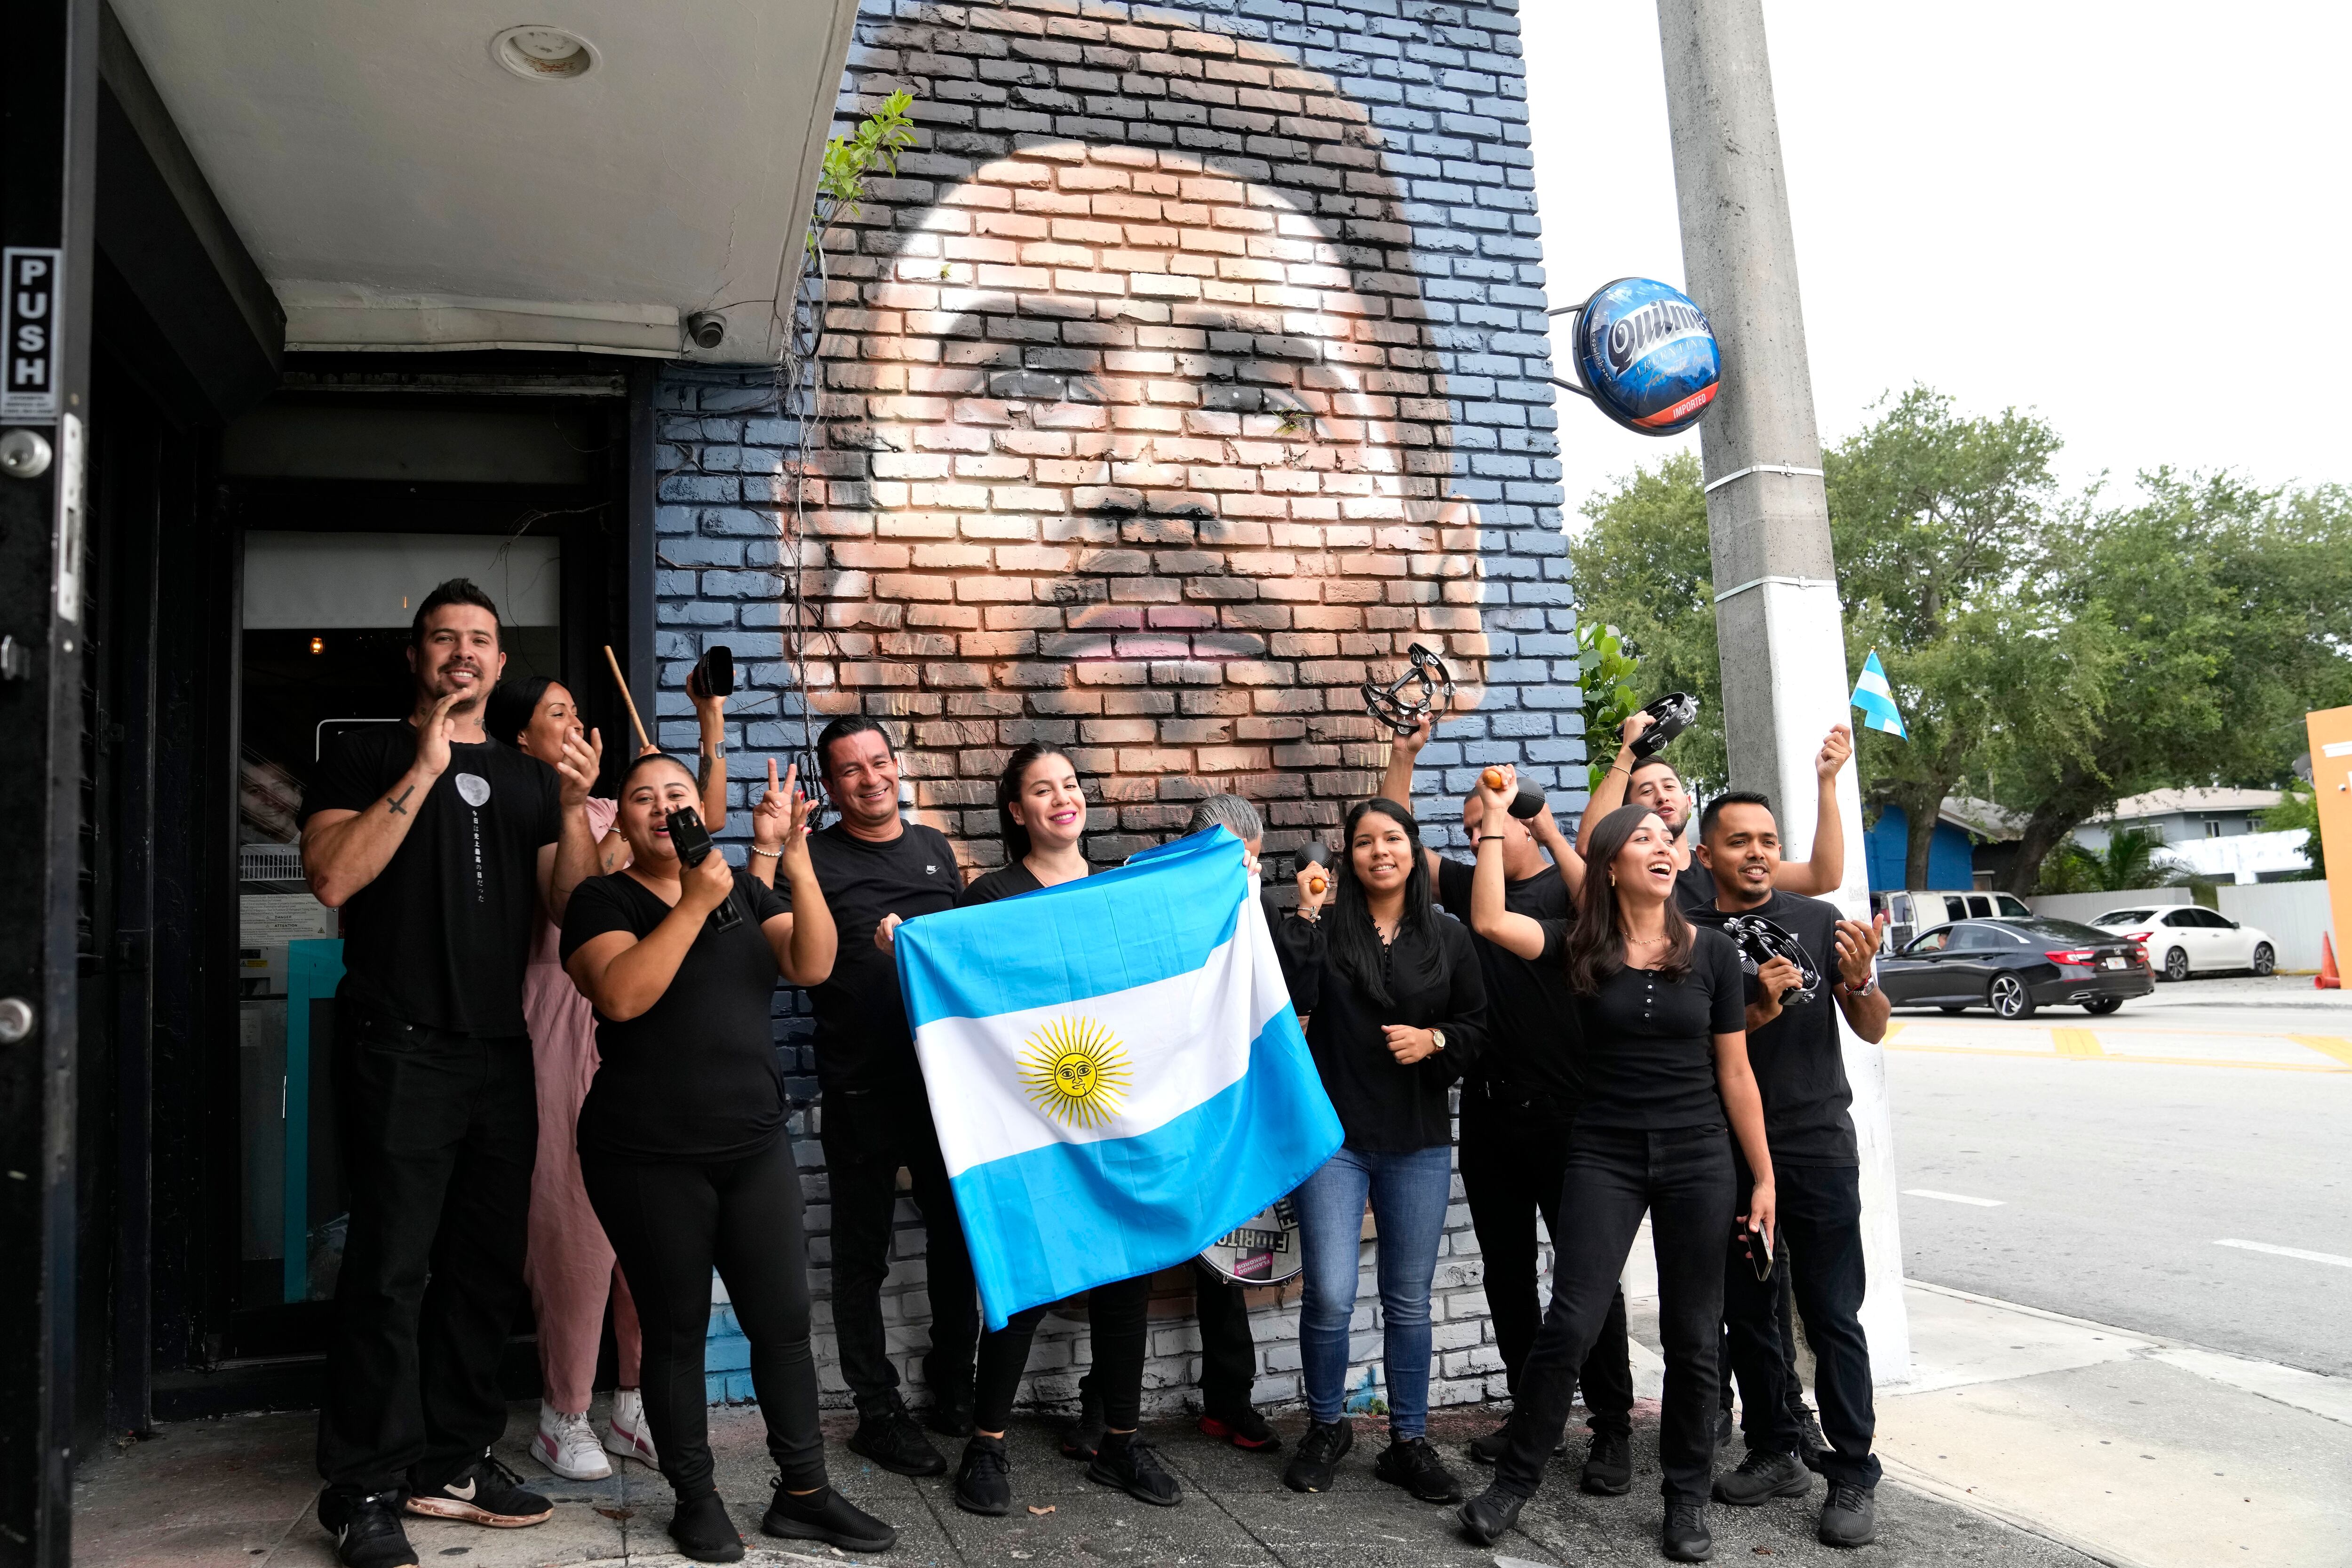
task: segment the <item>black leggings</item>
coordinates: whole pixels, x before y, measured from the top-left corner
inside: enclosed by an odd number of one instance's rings
[[[1133,1430],[1139,1424],[1146,1346],[1150,1276],[1143,1276],[1095,1288],[1089,1293],[1089,1325],[1093,1361],[1088,1387],[1102,1398],[1107,1426],[1117,1431]],[[1003,1431],[1009,1419],[1036,1328],[1049,1308],[1042,1304],[1013,1314],[1003,1330],[985,1333],[979,1345],[975,1380],[975,1427],[984,1431]]]
[[[810,1338],[811,1308],[801,1187],[791,1142],[781,1136],[766,1152],[730,1162],[674,1163],[631,1162],[583,1152],[583,1183],[635,1298],[643,1335],[642,1394],[663,1473],[682,1502],[714,1491],[708,1433],[704,1350],[711,1311],[710,1279],[714,1266],[728,1289],[731,1311],[751,1343],[751,1378],[766,1425],[769,1451],[788,1490],[821,1488],[827,1482],[817,1412],[818,1386]]]

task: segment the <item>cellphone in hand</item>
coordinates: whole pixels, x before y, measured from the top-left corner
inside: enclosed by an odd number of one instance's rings
[[[1735,1236],[1756,1279],[1760,1282],[1769,1281],[1773,1266],[1773,1246],[1765,1237],[1748,1228],[1743,1215],[1735,1218]]]
[[[685,867],[697,868],[709,854],[716,852],[716,846],[696,810],[688,806],[667,813],[666,823],[673,848]],[[731,888],[728,896],[711,913],[709,923],[717,931],[731,930],[742,920]]]

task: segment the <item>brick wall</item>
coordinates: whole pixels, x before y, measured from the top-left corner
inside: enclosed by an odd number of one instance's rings
[[[796,562],[784,561],[787,426],[765,373],[674,368],[662,380],[658,589],[664,742],[693,744],[683,673],[707,641],[728,641],[742,672],[734,743],[752,754],[797,745],[801,721],[860,710],[894,722],[920,809],[975,869],[997,864],[992,783],[1013,746],[1044,738],[1071,748],[1096,799],[1088,852],[1110,863],[1176,828],[1202,793],[1236,789],[1265,811],[1276,852],[1328,828],[1374,784],[1385,751],[1354,688],[1395,675],[1413,642],[1443,654],[1462,685],[1457,712],[1424,754],[1420,805],[1433,843],[1460,845],[1458,802],[1479,765],[1506,759],[1578,805],[1581,741],[1536,226],[1514,8],[1409,0],[1133,6],[1028,0],[962,5],[866,0],[839,110],[844,125],[897,87],[914,92],[921,141],[830,247],[827,331]],[[1467,1212],[1456,1202],[1439,1268],[1435,1402],[1500,1393]],[[1195,1382],[1197,1346],[1180,1279],[1158,1300],[1150,1387],[1170,1406]],[[1263,1401],[1298,1398],[1296,1301],[1268,1291],[1257,1310]],[[1050,1319],[1032,1360],[1034,1397],[1066,1398],[1086,1356],[1083,1323]],[[915,1382],[922,1326],[894,1304],[922,1267],[910,1208],[890,1291],[904,1370]],[[815,1092],[803,1001],[780,996],[777,1026],[798,1097]],[[714,1314],[713,1397],[749,1394],[723,1302]],[[1352,1389],[1377,1368],[1380,1336],[1368,1242]],[[797,1120],[822,1268],[826,1204],[811,1111]],[[805,694],[787,678],[787,569],[800,574]]]

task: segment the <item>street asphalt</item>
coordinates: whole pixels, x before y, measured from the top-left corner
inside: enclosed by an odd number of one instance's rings
[[[2352,1373],[2352,994],[2315,991],[2308,977],[2204,979],[2168,984],[2103,1019],[2067,1007],[2006,1023],[1979,1009],[1951,1017],[1932,1010],[1898,1012],[1887,1052],[1907,1278],[2335,1376]]]

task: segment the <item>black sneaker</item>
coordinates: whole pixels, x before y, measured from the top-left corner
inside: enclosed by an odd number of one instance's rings
[[[969,1512],[999,1517],[1009,1512],[1012,1503],[1009,1458],[1003,1439],[974,1435],[967,1443],[954,1479],[953,1493],[955,1504]]]
[[[1425,1436],[1391,1440],[1377,1458],[1373,1468],[1376,1478],[1402,1488],[1423,1502],[1451,1504],[1462,1501],[1462,1489]]]
[[[923,1365],[926,1379],[934,1399],[924,1419],[932,1430],[952,1436],[970,1436],[974,1429],[975,1400],[972,1368],[968,1364],[958,1373],[943,1373],[927,1358]]]
[[[523,1488],[520,1476],[496,1458],[488,1454],[438,1486],[414,1489],[406,1498],[406,1511],[418,1515],[463,1521],[495,1528],[521,1528],[540,1523],[551,1517],[554,1508],[548,1499]]]
[[[1175,1477],[1161,1465],[1152,1446],[1134,1434],[1122,1437],[1108,1433],[1085,1473],[1088,1480],[1120,1489],[1139,1500],[1162,1508],[1177,1506],[1182,1501],[1181,1487]]]
[[[416,1568],[418,1558],[406,1538],[400,1516],[401,1495],[397,1492],[350,1496],[330,1492],[321,1497],[319,1509],[321,1523],[336,1540],[336,1560],[346,1568]]]
[[[740,1561],[746,1555],[743,1542],[721,1499],[714,1492],[677,1503],[667,1531],[682,1555],[698,1562],[730,1563]]]
[[[1102,1444],[1106,1425],[1102,1402],[1095,1393],[1091,1382],[1091,1374],[1080,1377],[1079,1389],[1080,1410],[1076,1421],[1065,1434],[1060,1444],[1060,1451],[1066,1457],[1075,1459],[1092,1460]]]
[[[877,1410],[862,1412],[859,1425],[846,1445],[852,1450],[887,1470],[913,1478],[944,1474],[947,1463],[919,1428],[902,1403],[894,1396],[889,1405]]]
[[[1494,1466],[1509,1447],[1511,1437],[1511,1421],[1507,1416],[1504,1422],[1489,1432],[1473,1439],[1465,1447],[1466,1455],[1475,1463],[1486,1466]]]
[[[1587,1494],[1601,1496],[1623,1496],[1630,1490],[1632,1477],[1629,1437],[1626,1434],[1595,1431],[1580,1479],[1580,1489]]]
[[[1851,1483],[1832,1482],[1816,1531],[1818,1539],[1822,1544],[1838,1547],[1854,1547],[1871,1543],[1875,1536],[1874,1491]]]
[[[1791,1411],[1798,1417],[1798,1456],[1807,1469],[1817,1474],[1822,1473],[1821,1455],[1828,1447],[1824,1435],[1813,1412],[1799,1399]]]
[[[1528,1498],[1493,1487],[1464,1505],[1457,1515],[1466,1535],[1479,1545],[1491,1545],[1514,1526]]]
[[[1705,1504],[1686,1500],[1670,1500],[1666,1505],[1661,1537],[1663,1553],[1673,1562],[1705,1562],[1713,1556],[1714,1545],[1706,1522]]]
[[[881,1552],[889,1550],[898,1541],[897,1530],[864,1512],[827,1485],[806,1496],[796,1496],[785,1489],[780,1479],[775,1481],[772,1502],[761,1522],[764,1534],[783,1539],[821,1541],[846,1552]]]
[[[1335,1423],[1313,1422],[1299,1442],[1298,1451],[1283,1471],[1283,1481],[1291,1490],[1301,1492],[1322,1492],[1330,1489],[1339,1461],[1353,1447],[1353,1426],[1344,1418]]]
[[[1281,1439],[1263,1415],[1254,1406],[1243,1405],[1229,1411],[1204,1411],[1198,1422],[1198,1431],[1212,1438],[1224,1440],[1242,1449],[1259,1452],[1278,1452],[1282,1447]]]
[[[1794,1456],[1751,1449],[1738,1468],[1717,1476],[1712,1489],[1715,1500],[1735,1507],[1756,1507],[1773,1498],[1806,1496],[1810,1491],[1812,1477]]]

